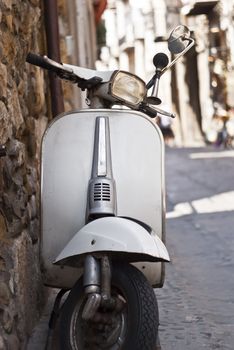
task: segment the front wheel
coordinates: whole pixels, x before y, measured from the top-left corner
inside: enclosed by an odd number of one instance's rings
[[[117,304],[122,306],[115,309],[109,310],[100,307],[98,310],[98,316],[93,320],[86,321],[82,319],[82,311],[86,301],[86,297],[83,290],[82,279],[79,280],[72,289],[62,309],[60,324],[60,337],[61,349],[72,350],[98,350],[102,349],[111,350],[151,350],[155,349],[158,331],[158,310],[156,297],[152,288],[142,273],[131,265],[115,263],[112,269],[112,297],[119,301]]]

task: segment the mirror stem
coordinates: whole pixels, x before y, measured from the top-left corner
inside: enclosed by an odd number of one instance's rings
[[[161,103],[161,100],[158,98],[159,82],[161,75],[161,71],[156,71],[156,73],[152,79],[148,84],[148,85],[151,84],[150,87],[153,86],[153,88],[152,93],[150,97],[147,97],[147,103],[154,104],[152,105],[157,105]]]
[[[175,58],[169,65],[162,69],[161,74],[161,75],[165,73],[165,71],[172,67],[180,57],[184,55],[195,43],[195,41],[191,38],[187,39],[185,39],[190,41],[190,44],[179,54],[178,54]]]
[[[154,85],[156,77],[156,75],[154,75],[151,79],[146,85],[147,90],[148,90]]]
[[[153,97],[157,98],[158,94],[159,85],[160,75],[158,74],[156,74],[156,77],[154,82],[154,86],[152,92],[151,97]]]

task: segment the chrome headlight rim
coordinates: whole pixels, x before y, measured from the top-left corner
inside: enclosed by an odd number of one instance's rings
[[[136,75],[126,71],[122,70],[118,70],[114,71],[111,77],[110,87],[109,90],[109,94],[120,103],[121,103],[132,108],[137,108],[144,100],[147,94],[147,91],[145,82],[140,78]],[[119,95],[114,92],[117,77],[121,74],[124,76],[132,78],[134,80],[139,83],[139,88],[141,84],[141,88],[142,90],[140,95],[136,103],[130,101]],[[137,98],[135,95],[133,97]]]

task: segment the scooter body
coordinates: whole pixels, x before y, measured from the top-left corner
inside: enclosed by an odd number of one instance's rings
[[[50,327],[54,327],[57,315],[60,316],[59,329],[60,349],[69,349],[154,350],[159,343],[158,331],[159,321],[157,301],[153,287],[162,287],[164,279],[164,263],[170,260],[165,244],[165,234],[164,145],[161,132],[157,124],[150,119],[162,114],[173,118],[174,114],[162,110],[154,106],[161,103],[158,93],[159,81],[163,73],[194,45],[194,40],[190,38],[188,27],[178,26],[171,34],[168,42],[170,51],[177,56],[170,63],[166,54],[160,52],[154,56],[155,74],[147,84],[135,75],[124,71],[100,72],[55,62],[47,57],[29,54],[27,58],[28,62],[53,72],[61,78],[69,81],[87,92],[87,103],[90,108],[63,114],[54,119],[47,129],[42,140],[41,161],[41,218],[42,244],[41,248],[44,282],[48,286],[62,288],[56,298],[51,316]],[[71,290],[61,308],[58,307],[66,290]],[[124,106],[124,109],[114,109],[115,104]],[[146,93],[152,88],[151,97]]]
[[[142,113],[129,110],[85,109],[58,116],[48,127],[43,138],[41,159],[41,211],[43,275],[45,284],[50,286],[62,288],[71,288],[79,276],[84,272],[79,259],[87,253],[107,251],[113,256],[117,252],[121,258],[136,264],[153,286],[160,288],[163,284],[164,276],[163,261],[169,261],[169,256],[163,243],[165,238],[164,158],[164,147],[161,132],[158,126]],[[97,125],[99,118],[107,123],[107,144],[110,154],[108,167],[110,167],[115,186],[115,215],[105,215],[87,224],[87,204],[89,200],[89,183],[91,178],[96,149],[100,149],[106,141],[97,138]]]

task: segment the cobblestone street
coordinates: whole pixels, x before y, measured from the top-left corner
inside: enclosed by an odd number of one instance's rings
[[[167,209],[167,246],[169,250],[172,262],[166,266],[166,280],[164,288],[156,291],[158,299],[160,314],[160,338],[162,350],[195,350],[202,349],[211,350],[215,349],[234,350],[234,280],[233,276],[234,258],[234,151],[226,151],[214,149],[204,149],[197,148],[193,149],[166,149]],[[45,344],[46,330],[48,319],[48,310],[50,303],[41,321],[31,337],[27,350],[42,350]]]
[[[234,168],[234,152],[211,149],[189,149],[179,150],[170,149],[166,151],[167,173],[167,217],[167,245],[173,262],[166,267],[166,282],[164,288],[157,292],[159,301],[160,317],[160,337],[163,350],[182,350],[213,349],[234,350],[234,280],[233,276],[234,258]]]

